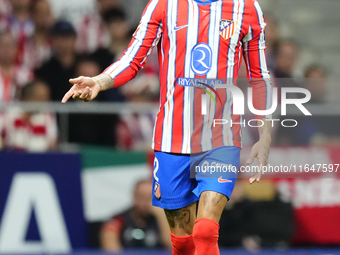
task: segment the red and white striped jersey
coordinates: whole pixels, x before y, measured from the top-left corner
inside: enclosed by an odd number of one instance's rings
[[[77,46],[77,50],[81,53],[89,53],[93,52],[99,48],[108,46],[110,38],[106,27],[103,21],[98,12],[95,12],[85,16],[77,27],[78,27]]]
[[[51,58],[52,54],[52,43],[49,41],[43,43],[39,43],[37,41],[36,42],[32,36],[25,41],[22,52],[21,51],[21,56],[18,57],[20,61],[20,64],[31,70],[34,70],[40,67]]]
[[[0,133],[3,140],[3,146],[8,149],[17,151],[36,152],[46,152],[52,149],[55,145],[57,141],[57,124],[55,115],[51,113],[35,113],[31,115],[25,115],[21,108],[14,108],[10,109],[0,115]]]
[[[12,70],[12,73],[10,77],[5,76],[2,72],[0,67],[0,102],[9,102],[17,100],[21,90],[27,83],[31,82],[34,78],[34,76],[31,70],[26,68],[22,66],[14,66]]]
[[[215,93],[217,104],[209,96],[207,101],[208,115],[201,115],[202,95],[207,93],[200,88],[198,83],[202,82],[213,87],[220,84],[235,84],[241,62],[242,54],[246,61],[250,83],[253,89],[253,100],[254,108],[260,110],[268,109],[271,105],[270,99],[271,87],[265,57],[265,23],[262,11],[257,1],[251,0],[210,0],[206,1],[198,0],[151,0],[145,10],[139,26],[134,34],[128,48],[120,59],[106,69],[104,73],[108,74],[114,79],[115,87],[121,86],[136,76],[137,72],[144,67],[147,58],[153,48],[157,45],[160,69],[160,107],[154,129],[152,148],[157,151],[186,154],[205,151],[222,146],[232,146],[241,147],[241,125],[237,123],[242,121],[241,115],[232,115],[233,101],[231,91],[224,88],[217,89],[218,97]],[[225,119],[234,125],[213,125],[214,119]],[[221,98],[221,103],[216,98]],[[260,118],[265,116],[256,116]]]
[[[33,20],[29,18],[23,21],[20,20],[13,14],[6,17],[2,17],[0,20],[0,29],[3,30],[3,29],[11,31],[11,32],[17,41],[17,47],[18,45],[16,64],[21,64],[21,60],[20,57],[22,56],[26,40],[32,36],[34,32],[34,25]]]

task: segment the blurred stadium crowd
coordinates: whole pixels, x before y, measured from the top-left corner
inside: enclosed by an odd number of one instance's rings
[[[97,0],[97,8],[87,15],[76,25],[67,20],[54,17],[49,0],[0,0],[0,102],[59,102],[70,86],[68,80],[76,76],[94,76],[99,74],[109,65],[121,56],[129,43],[131,36],[138,24],[132,26],[124,8],[119,0]],[[291,204],[280,200],[272,182],[264,182],[266,193],[258,195],[264,199],[250,200],[243,182],[238,182],[230,202],[228,202],[221,222],[220,247],[244,247],[249,250],[256,251],[263,247],[287,248],[294,233],[293,209]],[[69,116],[69,143],[75,143],[111,146],[125,151],[140,150],[149,150],[155,116],[150,113],[145,114],[115,115],[90,114]],[[97,245],[110,250],[118,250],[124,247],[169,247],[167,235],[161,232],[164,219],[151,209],[150,200],[144,192],[150,188],[148,182],[141,182],[136,185],[134,196],[135,205],[131,209],[103,224],[99,232]],[[303,82],[299,82],[294,72],[299,55],[300,45],[291,38],[281,38],[280,25],[275,16],[269,14],[266,18],[266,37],[268,66],[271,71],[274,85],[279,88],[286,87],[304,87],[312,93],[311,104],[327,104],[328,92],[327,76],[331,75],[321,63],[310,63],[304,67]],[[1,138],[0,143],[1,150],[14,151],[42,152],[58,150],[58,117],[55,113],[37,112],[26,112],[18,107],[13,107],[1,112],[0,121]],[[330,116],[325,115],[299,119],[300,124],[295,130],[274,130],[273,145],[340,145],[339,118],[330,122]],[[149,58],[147,65],[134,80],[127,85],[101,94],[96,100],[100,102],[157,102],[159,90],[158,77],[158,62],[155,50]],[[252,144],[257,138],[257,130],[247,130],[248,144]],[[245,66],[241,66],[240,78],[246,78]],[[127,235],[126,229],[136,229]],[[143,228],[144,232],[136,231]]]

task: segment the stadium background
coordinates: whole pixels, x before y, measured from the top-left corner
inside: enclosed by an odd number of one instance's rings
[[[17,253],[51,253],[102,254],[98,235],[103,222],[132,205],[132,191],[136,181],[151,177],[152,157],[149,147],[152,128],[153,116],[157,110],[157,78],[153,55],[149,60],[151,64],[135,83],[127,85],[128,89],[120,91],[124,99],[118,100],[109,96],[103,100],[85,105],[81,103],[62,105],[55,101],[48,101],[43,104],[21,102],[16,98],[1,101],[2,115],[18,107],[23,111],[44,109],[57,114],[58,140],[57,146],[38,153],[20,152],[6,146],[5,137],[2,143],[3,150],[0,154],[0,254]],[[339,16],[340,2],[335,0],[259,0],[261,7],[277,34],[270,53],[276,84],[291,82],[294,86],[309,83],[305,73],[307,67],[318,63],[327,72],[316,79],[324,89],[311,91],[315,99],[307,108],[312,111],[314,121],[313,132],[307,127],[286,132],[275,128],[273,143],[269,161],[271,165],[340,164],[340,99],[340,90],[337,80],[339,76],[340,52]],[[282,205],[290,205],[293,209],[293,228],[288,230],[288,242],[274,247],[261,249],[259,254],[340,254],[340,202],[340,180],[334,172],[323,174],[307,175],[297,178],[278,178],[274,175],[266,175],[261,184],[242,187],[244,196],[260,207],[264,204],[269,208],[259,220],[265,230],[276,232],[280,228],[290,225],[289,218],[276,219],[275,225],[267,227],[267,219],[279,210],[271,203],[273,199],[279,199]],[[72,22],[79,34],[84,17],[96,11],[96,0],[50,0],[54,17]],[[280,42],[285,43],[288,38],[295,48],[284,49],[295,56],[292,72],[279,77],[276,65]],[[133,29],[139,21],[140,15],[147,1],[143,0],[125,0],[117,3],[127,13],[127,22]],[[257,138],[253,131],[245,127],[245,139],[241,162],[245,161],[251,145]],[[126,250],[127,254],[170,254],[169,250],[148,251]],[[243,247],[222,249],[227,254],[247,254]],[[297,139],[302,133],[311,133],[308,139]],[[291,111],[290,118],[302,118],[297,112]],[[139,86],[146,89],[147,93],[135,92]],[[109,127],[96,130],[96,125]],[[1,127],[5,126],[6,119],[2,118]],[[101,136],[96,135],[92,132],[100,132]],[[258,232],[259,236],[269,234]],[[7,5],[2,1],[1,8]],[[97,33],[92,31],[94,38]],[[323,94],[321,99],[316,96]]]

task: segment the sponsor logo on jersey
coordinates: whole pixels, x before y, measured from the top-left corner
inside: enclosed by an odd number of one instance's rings
[[[182,29],[188,27],[188,25],[184,25],[182,26],[174,27],[174,30],[177,31]]]
[[[218,178],[218,182],[221,183],[231,183],[232,181],[233,180],[223,179],[222,177],[222,176]]]
[[[215,104],[216,106],[217,104],[214,95],[210,92],[207,89],[211,90],[216,96],[221,104],[222,106],[222,101],[220,97],[217,93],[218,92],[214,89],[214,85],[215,86],[223,84],[223,80],[221,79],[204,79],[188,78],[181,77],[177,78],[177,84],[181,86],[189,86],[196,87],[206,92],[211,97]],[[209,83],[210,85],[207,84]]]
[[[194,47],[191,52],[191,69],[195,74],[199,75],[203,75],[207,74],[210,70],[212,66],[212,50],[208,44],[204,43],[200,43],[195,46]]]
[[[223,39],[227,40],[233,36],[235,31],[235,22],[233,21],[222,19],[220,20],[219,29],[219,33],[222,37]]]

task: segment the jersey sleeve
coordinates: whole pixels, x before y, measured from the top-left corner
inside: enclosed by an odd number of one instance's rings
[[[132,79],[137,75],[137,72],[145,66],[146,61],[152,50],[158,43],[162,34],[162,15],[165,9],[161,7],[162,0],[150,0],[146,8],[143,13],[141,21],[137,29],[133,35],[133,37],[127,49],[119,60],[108,67],[103,73],[110,75],[114,80],[114,87],[120,86],[126,83]]]
[[[244,57],[247,69],[247,75],[252,89],[252,93],[253,105],[256,110],[266,110],[270,109],[272,102],[272,89],[270,77],[266,62],[265,30],[266,25],[262,11],[257,1],[255,1],[251,8],[250,22],[249,31],[247,35],[243,38],[243,47]],[[260,115],[256,115],[256,119],[265,118],[271,118],[271,115],[262,116]]]
[[[102,232],[113,232],[118,234],[119,236],[122,232],[122,230],[124,225],[124,221],[123,217],[119,216],[116,216],[116,217],[109,221],[104,223],[102,227]]]

